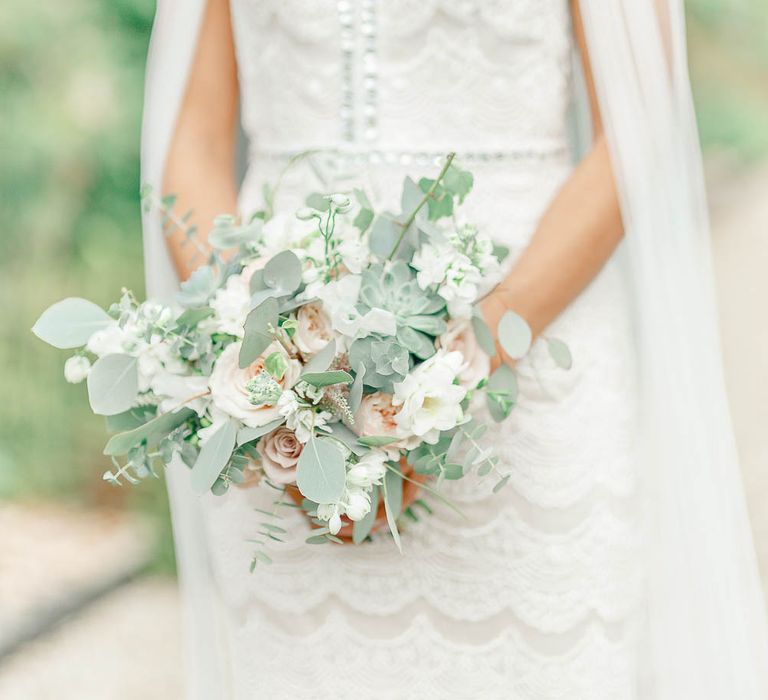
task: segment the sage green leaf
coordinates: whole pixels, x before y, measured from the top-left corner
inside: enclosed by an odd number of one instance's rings
[[[263,280],[266,285],[274,289],[279,289],[282,293],[287,294],[296,290],[302,282],[302,268],[301,263],[297,256],[291,250],[285,250],[272,257],[266,264],[263,269]]]
[[[372,253],[382,258],[387,258],[390,254],[396,243],[401,233],[401,225],[394,219],[390,216],[384,215],[379,215],[374,219],[369,236],[369,246]]]
[[[464,473],[463,466],[457,463],[447,463],[443,465],[442,473],[445,479],[450,480],[457,480],[463,477]]]
[[[203,494],[209,491],[216,482],[229,460],[235,447],[237,432],[237,423],[230,419],[223,424],[216,432],[211,435],[202,447],[195,463],[192,468],[191,479],[192,489],[199,494]]]
[[[297,485],[301,493],[307,498],[319,504],[336,503],[344,493],[346,472],[344,455],[337,446],[330,441],[312,437],[304,447],[297,463]]]
[[[270,344],[274,339],[269,327],[276,328],[278,324],[278,304],[274,298],[267,298],[247,315],[244,327],[244,335],[239,354],[239,368],[245,368],[256,360]]]
[[[304,367],[303,373],[308,374],[317,373],[326,371],[335,357],[336,353],[336,340],[332,339],[308,361]]]
[[[264,368],[273,378],[279,381],[284,377],[288,364],[284,354],[276,351],[269,354],[264,361]]]
[[[348,401],[353,416],[358,411],[362,398],[363,387],[366,368],[363,363],[359,363],[356,370],[355,379],[350,389]]]
[[[462,170],[452,163],[446,172],[442,182],[443,187],[452,195],[458,198],[459,203],[462,203],[464,199],[471,190],[473,185],[473,176],[471,172]]]
[[[358,443],[368,447],[381,447],[398,441],[399,438],[388,436],[364,436],[358,438]]]
[[[69,349],[84,346],[93,334],[113,323],[113,319],[102,309],[95,304],[85,299],[74,297],[70,297],[54,304],[44,311],[31,330],[39,338],[45,342],[59,349]]]
[[[500,344],[506,353],[513,359],[519,359],[525,356],[530,347],[532,339],[532,332],[529,325],[521,316],[508,309],[503,315],[498,325],[498,335]]]
[[[343,444],[355,455],[362,456],[370,450],[357,442],[358,436],[351,430],[341,422],[337,422],[330,425],[331,433],[332,437]]]
[[[154,406],[138,406],[130,409],[124,412],[110,416],[106,416],[107,431],[111,433],[119,433],[129,431],[141,426],[155,417],[157,408]]]
[[[133,405],[136,399],[138,391],[138,381],[137,358],[123,354],[111,354],[99,358],[92,367],[87,378],[87,384],[89,400],[93,412],[99,415],[113,415],[129,410]]]
[[[471,322],[474,334],[478,344],[485,354],[492,358],[496,356],[496,346],[491,332],[488,326],[478,312],[472,316]]]
[[[507,474],[498,481],[494,486],[492,490],[494,494],[499,492],[509,481],[511,475]]]
[[[364,518],[353,523],[353,531],[352,538],[354,544],[360,544],[367,538],[371,531],[375,522],[379,500],[379,488],[374,485],[371,492],[371,508]]]
[[[193,308],[186,309],[183,313],[178,316],[174,330],[177,331],[184,329],[188,329],[196,327],[200,322],[208,318],[214,314],[214,310],[210,307],[206,306],[207,307]]]
[[[517,379],[515,373],[508,365],[503,364],[492,373],[486,388],[486,394],[489,411],[495,421],[500,422],[506,419],[514,406],[517,399],[518,391]],[[473,438],[478,439],[478,435]]]
[[[373,208],[365,192],[360,189],[354,189],[353,193],[360,206],[360,209],[352,224],[359,229],[362,235],[369,227],[374,219],[374,213]]]
[[[180,290],[176,295],[177,302],[182,306],[190,308],[200,307],[206,305],[210,297],[217,290],[217,281],[213,269],[207,265],[198,268],[193,272],[187,280],[181,283]]]
[[[117,434],[111,437],[104,448],[103,453],[108,456],[118,456],[127,454],[132,448],[142,443],[153,444],[164,438],[174,430],[183,424],[194,415],[194,411],[186,406],[176,411],[160,415],[131,430]]]
[[[301,380],[306,382],[311,385],[320,388],[337,384],[348,384],[353,381],[353,377],[345,371],[339,370],[307,373],[301,375]]]
[[[547,344],[548,350],[550,355],[557,365],[562,368],[568,370],[572,369],[572,355],[566,343],[556,338],[547,338]]]
[[[237,432],[236,445],[239,447],[245,444],[253,441],[267,434],[284,423],[284,418],[279,418],[265,425],[256,427],[243,427]]]
[[[416,183],[410,177],[406,177],[403,183],[403,187],[401,199],[401,207],[403,214],[407,216],[411,214],[419,205],[424,196],[424,194]]]
[[[411,315],[406,320],[406,325],[415,330],[426,333],[433,336],[437,336],[443,333],[447,330],[447,323],[442,319],[433,315]]]
[[[330,200],[323,194],[315,192],[316,193],[311,193],[305,198],[305,205],[320,212],[329,210],[330,204]]]
[[[397,548],[402,554],[402,546],[396,520],[399,515],[402,504],[402,478],[399,472],[394,467],[388,470],[382,482],[382,488],[384,499],[386,519]]]

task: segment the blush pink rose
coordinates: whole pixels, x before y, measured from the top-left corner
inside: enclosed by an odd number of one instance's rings
[[[474,388],[482,379],[487,378],[490,370],[491,363],[490,359],[480,347],[476,338],[469,319],[449,319],[447,330],[439,339],[439,346],[450,352],[457,351],[463,356],[464,363],[457,377],[461,386],[468,389]]]
[[[297,311],[297,328],[292,340],[304,356],[315,354],[325,347],[332,338],[331,320],[320,304],[316,303],[311,303],[301,307]]]
[[[261,463],[265,474],[273,482],[277,484],[287,484],[294,483],[296,479],[296,466],[303,447],[293,431],[282,425],[261,438],[255,447],[261,458]]]
[[[354,417],[353,429],[360,437],[371,436],[385,436],[398,438],[397,442],[392,443],[384,448],[388,450],[393,449],[411,449],[417,445],[419,441],[415,436],[404,435],[396,422],[396,417],[400,409],[392,404],[392,395],[384,392],[376,392],[364,396]]]

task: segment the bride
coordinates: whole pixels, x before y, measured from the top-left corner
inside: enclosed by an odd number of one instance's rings
[[[463,480],[450,493],[468,515],[465,522],[435,504],[433,516],[407,527],[402,557],[386,537],[360,547],[282,547],[273,564],[247,573],[253,509],[269,496],[252,487],[226,499],[196,498],[188,492],[183,468],[168,470],[177,550],[187,620],[189,698],[430,698],[754,700],[768,698],[768,646],[760,589],[725,404],[709,271],[706,210],[688,85],[681,0],[419,0],[160,0],[149,61],[144,136],[144,178],[192,211],[202,230],[220,212],[238,211],[244,217],[261,205],[261,185],[283,176],[275,208],[292,213],[302,193],[362,181],[384,207],[393,203],[405,175],[430,175],[449,149],[476,176],[467,216],[511,250],[504,280],[484,302],[483,313],[492,328],[507,308],[525,316],[537,336],[546,330],[568,342],[575,361],[571,373],[554,372],[540,338],[518,366],[522,401],[493,440],[511,475],[509,487],[493,497],[482,485]],[[178,234],[165,239],[155,215],[144,221],[149,294],[166,298],[200,261],[205,237],[188,246]],[[293,155],[313,153],[286,171]],[[238,119],[249,148],[240,148]]]

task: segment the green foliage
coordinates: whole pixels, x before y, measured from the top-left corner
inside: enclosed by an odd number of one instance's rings
[[[83,346],[94,332],[104,328],[112,322],[112,318],[102,309],[95,304],[85,299],[74,297],[70,297],[52,305],[44,312],[32,328],[32,332],[42,340],[60,349],[69,349]]]
[[[210,436],[201,449],[197,459],[192,468],[191,481],[193,490],[197,493],[204,494],[214,485],[225,467],[229,461],[236,444],[237,429],[236,424],[233,420],[227,420],[214,434]]]
[[[297,485],[302,494],[307,498],[319,504],[333,503],[339,500],[344,492],[346,473],[344,455],[334,443],[327,439],[319,439],[313,436],[305,446],[297,463]]]

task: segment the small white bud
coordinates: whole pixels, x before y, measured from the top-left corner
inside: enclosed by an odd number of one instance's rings
[[[81,355],[76,355],[71,357],[65,362],[64,371],[64,375],[67,382],[75,384],[84,381],[90,372],[91,365],[88,359]]]
[[[309,207],[300,207],[296,212],[296,217],[300,220],[310,220],[317,217],[318,215],[317,211]]]

